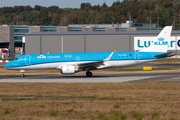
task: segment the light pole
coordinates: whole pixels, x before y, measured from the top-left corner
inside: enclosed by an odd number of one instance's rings
[[[175,29],[175,20],[174,18],[173,22],[174,26],[173,24],[174,27],[174,31]]]
[[[159,29],[159,14],[157,18],[158,26],[158,31]]]
[[[151,16],[150,18],[150,31],[151,29]]]

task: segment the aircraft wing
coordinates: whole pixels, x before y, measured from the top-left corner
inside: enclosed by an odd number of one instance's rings
[[[98,67],[96,66],[105,65],[104,62],[109,61],[112,56],[114,52],[113,52],[104,60],[99,61],[87,62],[76,64],[78,65],[80,69],[87,69],[85,68],[95,69]]]
[[[155,55],[155,57],[162,57],[166,56],[170,57],[175,55],[175,53],[173,52],[168,52],[166,53]]]

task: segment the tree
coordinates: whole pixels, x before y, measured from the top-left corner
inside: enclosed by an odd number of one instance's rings
[[[41,10],[41,6],[37,5],[35,5],[35,10],[41,11],[39,10]]]
[[[94,10],[100,11],[101,9],[99,4],[97,5],[95,5],[91,8]]]
[[[90,3],[81,3],[81,7],[82,11],[85,7],[89,7],[91,10],[92,7]]]
[[[32,9],[33,8],[29,5],[28,5],[24,7],[24,10],[27,11],[31,11]]]
[[[100,6],[105,8],[108,7],[106,3],[104,2],[102,6]]]
[[[86,5],[85,3],[81,3],[81,9],[84,9]]]

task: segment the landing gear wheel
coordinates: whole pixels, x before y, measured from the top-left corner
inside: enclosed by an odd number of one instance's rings
[[[25,74],[25,70],[20,70],[21,74],[22,72],[21,76],[24,77],[25,77],[24,72]]]
[[[88,71],[87,70],[86,75],[87,77],[91,77],[92,76],[92,72]]]
[[[25,77],[25,75],[23,74],[20,76]]]

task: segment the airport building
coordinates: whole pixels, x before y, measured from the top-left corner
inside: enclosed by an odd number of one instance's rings
[[[157,35],[158,35],[160,31],[115,31],[97,32],[93,31],[94,32],[42,32],[38,32],[27,34],[25,36],[25,53],[27,54],[50,53],[67,53],[88,52],[103,52],[122,51],[137,51],[141,49],[143,49],[149,46]],[[172,31],[171,37],[169,41],[168,40],[169,46],[168,50],[174,52],[179,56],[175,56],[179,58],[180,52],[180,31]]]

